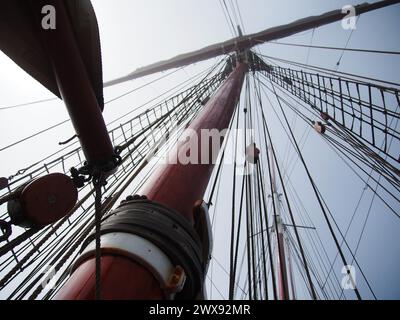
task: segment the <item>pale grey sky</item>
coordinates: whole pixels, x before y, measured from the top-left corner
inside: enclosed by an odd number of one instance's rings
[[[133,0],[92,0],[99,24],[102,48],[104,82],[124,75],[139,67],[217,42],[232,38],[218,0],[168,0],[137,1]],[[400,247],[398,243],[399,220],[389,213],[383,205],[376,200],[357,256],[373,286],[378,298],[400,299],[400,278],[398,272],[400,261]],[[311,132],[305,146],[304,153],[314,176],[341,227],[345,229],[362,190],[363,186],[323,143],[315,133]],[[287,0],[238,0],[245,27],[245,33],[250,33],[305,17],[359,2],[354,0],[334,0],[330,1],[308,0],[301,1]],[[0,110],[0,148],[68,117],[61,100],[16,109]],[[400,5],[362,15],[349,43],[349,47],[400,51],[400,41],[398,35],[400,16]],[[58,148],[57,143],[73,135],[72,126],[68,123],[43,135],[0,153],[0,176],[7,176],[48,154]],[[53,97],[50,93],[0,52],[0,107]],[[385,56],[345,52],[339,70],[399,82],[400,61],[398,56]],[[212,64],[216,60],[210,60],[188,67],[163,81],[106,106],[104,116],[107,122],[115,118],[135,106]],[[227,270],[229,266],[226,225],[229,220],[229,210],[225,210],[223,201],[217,207],[214,254]],[[314,31],[313,45],[345,46],[350,31],[343,30],[339,22]],[[308,52],[306,48],[292,48],[269,44],[257,47],[261,53],[305,63]],[[309,212],[313,213],[313,221],[320,229],[322,238],[326,241],[329,253],[334,256],[335,251],[313,197],[306,187],[303,198]],[[341,52],[330,52],[314,49],[309,52],[309,63],[333,69]],[[149,81],[158,75],[148,77],[105,89],[105,101]],[[354,248],[372,194],[368,192],[360,210],[360,215],[350,232],[349,241]],[[217,264],[212,267],[214,282],[226,296],[228,278]],[[287,142],[276,125],[273,133],[278,152],[283,153]],[[304,182],[304,173],[298,165],[293,177],[293,184],[301,190]],[[311,39],[311,32],[284,39],[288,41],[309,44]],[[301,135],[305,127],[300,121],[295,133]],[[220,298],[219,292],[213,291],[212,298]],[[364,283],[360,289],[369,296]],[[335,271],[340,278],[339,263]]]

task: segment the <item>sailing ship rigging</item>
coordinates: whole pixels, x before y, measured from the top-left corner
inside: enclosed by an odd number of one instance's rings
[[[286,46],[303,46],[284,42],[280,39],[342,20],[347,14],[337,10],[244,36],[243,23],[237,3],[222,0],[221,5],[235,38],[135,70],[127,75],[104,83],[102,79],[100,45],[95,14],[89,0],[70,1],[52,0],[46,1],[6,1],[0,18],[10,23],[10,27],[0,31],[0,49],[34,78],[65,102],[70,118],[0,149],[2,153],[71,120],[77,134],[60,143],[59,149],[0,180],[0,295],[8,299],[211,299],[216,290],[221,298],[258,300],[279,299],[378,299],[374,287],[357,256],[358,244],[355,250],[349,243],[348,234],[355,212],[346,231],[340,226],[313,173],[312,162],[303,151],[307,137],[313,135],[328,147],[365,187],[363,193],[370,192],[397,221],[400,198],[399,161],[400,134],[398,127],[400,102],[399,83],[293,61],[263,54],[258,46],[265,43]],[[212,65],[106,124],[102,113],[107,104],[168,77],[191,64],[214,58]],[[217,158],[205,163],[168,163],[167,158],[202,150],[208,138],[187,142],[188,132],[199,133],[204,129],[228,132],[219,141]],[[102,89],[160,72],[167,73],[105,102]],[[56,8],[58,27],[54,30],[43,30],[39,28],[41,9],[48,2]],[[355,13],[359,15],[399,4],[397,0],[387,0],[355,6]],[[303,45],[310,49],[351,51],[387,55],[400,55],[394,51]],[[217,214],[226,211],[224,242],[215,234]],[[296,165],[302,169],[304,188],[296,188],[290,179]],[[221,268],[226,281],[223,291],[217,287],[213,278],[213,267]],[[288,145],[283,155],[273,133],[278,126]],[[315,214],[309,214],[302,201],[306,192],[313,198]],[[216,247],[223,247],[228,259],[228,264],[221,263],[214,251]],[[312,218],[317,213],[324,223],[324,241]],[[31,56],[21,55],[19,49],[28,40],[32,47]],[[334,268],[338,265],[344,267],[345,284]],[[306,129],[301,136],[293,124],[295,119]],[[327,238],[336,255],[328,254]],[[11,17],[21,24],[16,28],[9,22]]]

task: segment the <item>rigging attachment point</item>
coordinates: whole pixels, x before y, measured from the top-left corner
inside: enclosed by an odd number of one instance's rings
[[[8,183],[8,179],[4,177],[0,177],[0,190],[7,188],[9,184]]]

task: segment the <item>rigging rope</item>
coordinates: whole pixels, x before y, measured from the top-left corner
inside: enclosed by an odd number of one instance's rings
[[[35,104],[41,103],[58,100],[58,98],[49,98],[47,99],[43,99],[25,103],[14,105],[2,107],[0,107],[0,110],[4,110],[18,108]]]
[[[388,51],[380,50],[364,49],[354,48],[338,47],[322,46],[312,45],[293,43],[284,42],[276,41],[266,42],[269,44],[276,44],[281,45],[299,47],[310,48],[321,49],[334,50],[349,51],[353,52],[374,53],[381,54],[396,55],[400,55],[400,51]]]
[[[276,154],[274,148],[275,147],[271,144],[270,144],[272,152],[273,160],[276,166],[283,191],[292,224],[293,224],[297,242],[300,248],[300,250],[304,266],[308,281],[311,291],[311,295],[314,300],[316,300],[317,296],[315,290],[310,274],[308,266],[303,249],[301,242],[300,237],[298,233],[297,228],[291,208],[286,189],[283,180],[282,174],[278,163]],[[266,122],[265,118],[263,115],[263,120],[265,124],[267,133],[270,141],[271,141],[271,137]]]
[[[346,78],[350,80],[357,80],[366,82],[365,81],[365,80],[370,81],[375,81],[375,82],[387,84],[397,86],[395,87],[400,87],[400,83],[393,82],[380,79],[376,78],[368,77],[352,73],[349,73],[322,67],[308,64],[308,65],[298,62],[290,60],[275,57],[267,55],[259,55],[261,56],[270,59],[282,62],[291,65],[303,67],[310,70],[314,70],[322,72],[329,75],[337,76],[337,74],[343,75],[342,76],[342,78]]]
[[[94,218],[95,226],[95,254],[96,252],[95,259],[95,299],[100,301],[101,297],[101,229],[102,207],[102,191],[101,189],[104,183],[104,179],[101,173],[97,180],[93,180],[95,192],[95,214]]]
[[[153,137],[154,145],[157,147],[153,150],[154,154],[158,151],[161,145],[157,143],[154,139],[158,131],[162,132],[160,128],[167,128],[171,129],[171,125],[183,128],[186,124],[186,122],[193,118],[201,108],[201,102],[205,96],[209,96],[216,88],[222,79],[219,72],[217,75],[212,77],[210,81],[201,81],[200,84],[191,89],[187,96],[174,107],[165,114],[160,117],[154,113],[156,120],[150,123],[148,127],[156,127],[137,143],[134,149],[125,148],[130,151],[122,158],[122,164],[117,173],[121,173],[120,177],[115,176],[112,183],[108,186],[107,190],[118,181],[120,186],[124,183],[124,179],[128,177],[125,170],[124,162],[128,159],[133,152],[142,155],[142,159],[147,156],[141,154],[140,149],[146,150],[146,143],[148,137]],[[25,288],[20,295],[24,296],[28,293],[36,282],[40,280],[40,277],[35,278],[27,287],[26,285],[38,271],[39,266],[44,264],[51,256],[51,252],[57,249],[59,241],[55,242],[53,241],[66,239],[68,232],[61,237],[56,232],[57,228],[47,228],[51,231],[47,233],[47,237],[55,236],[51,241],[39,255],[43,258],[36,266],[34,271],[27,276],[24,281],[20,282],[17,290]],[[123,189],[129,186],[135,176],[143,169],[150,159],[148,156],[140,166],[134,158],[130,163],[135,167],[139,166],[139,168],[120,189],[118,186],[109,194],[113,195],[105,202],[103,210],[109,210],[121,194]],[[27,267],[29,264],[33,264],[36,259],[30,259],[33,255],[29,253],[21,260],[17,261],[16,270],[21,266]],[[32,253],[39,252],[39,247],[43,245],[46,240],[40,236],[40,242],[34,245],[34,251],[31,250]],[[61,256],[57,255],[55,262],[59,261],[57,272],[67,260],[67,255],[61,260]],[[74,251],[72,248],[77,246],[79,242],[75,242],[74,238],[67,238],[71,241],[68,246],[74,243],[71,248],[72,251],[68,251],[68,258]],[[8,280],[15,279],[18,274],[13,272],[6,275],[7,279],[1,279],[9,284]],[[69,226],[62,230],[76,230],[79,220],[75,220],[71,226],[71,222]],[[43,288],[39,285],[30,298],[36,298]],[[1,248],[5,254],[15,247],[9,245]],[[60,227],[63,222],[67,221],[69,217],[66,217],[56,226]],[[165,135],[158,135],[160,142],[164,141]],[[169,111],[175,111],[175,116],[176,124],[172,123],[174,114]],[[14,241],[13,243],[15,246],[25,241],[25,236],[22,242]],[[84,212],[88,213],[93,204]],[[142,126],[142,131],[147,129]],[[61,276],[66,276],[64,271]],[[124,141],[128,142],[126,136]],[[126,176],[121,178],[121,174]],[[142,136],[146,133],[141,132]],[[123,134],[125,130],[122,128]],[[60,250],[60,254],[64,252]],[[92,229],[87,229],[88,232]],[[61,280],[56,283],[61,283]]]
[[[308,177],[317,199],[326,221],[329,229],[334,240],[341,257],[344,265],[348,265],[340,246],[337,238],[332,227],[327,215],[324,207],[318,193],[314,182],[312,178],[308,168],[302,155],[299,147],[292,130],[287,119],[286,115],[283,110],[283,108],[281,104],[280,99],[275,90],[274,86],[271,81],[271,85],[274,91],[277,100],[287,125],[291,134],[292,140],[296,147],[297,152],[304,167],[306,171]],[[357,288],[355,288],[355,292],[359,300],[361,300],[361,296]]]
[[[167,93],[198,77],[202,74],[212,69],[217,66],[213,66],[203,71],[191,78],[187,79],[181,83],[147,102],[140,106],[115,119],[107,124],[107,126],[117,121],[136,110],[153,101],[154,101]],[[4,147],[0,148],[0,152],[8,149],[16,145],[26,141],[41,134],[49,131],[66,123],[70,121],[70,119],[66,119],[62,121],[37,132],[19,140]],[[165,75],[161,77],[135,89],[131,90],[127,93],[113,99],[107,102],[111,102],[123,97],[128,94],[153,83],[167,76]],[[38,103],[42,101],[38,101],[28,104]],[[166,75],[171,75],[173,72]],[[179,69],[174,72],[182,70]],[[221,62],[216,65],[218,65],[223,61],[219,61]]]
[[[378,171],[375,165],[370,163],[371,161],[375,161],[375,159],[368,157],[369,153],[365,155],[361,155],[360,152],[356,148],[354,151],[350,149],[338,141],[327,135],[322,135],[322,137],[330,143],[335,144],[338,146],[339,151],[343,153],[350,160],[353,162],[355,161],[350,158],[349,154],[355,157],[355,158],[371,168],[373,170]],[[313,122],[310,118],[307,117],[298,110],[286,100],[282,97],[280,97],[281,101],[282,101],[296,114],[306,122],[310,127]],[[397,201],[398,201],[397,197],[386,188],[382,184],[381,187]],[[336,136],[343,141],[344,140],[346,141],[351,138],[340,136],[337,135],[336,131],[332,133]],[[273,93],[272,89],[269,88],[265,83],[261,81],[264,87],[269,91]],[[356,166],[360,168],[363,172],[368,173],[359,166],[359,164],[355,163]],[[279,90],[286,96],[288,96],[282,89],[278,87]],[[388,181],[393,185],[394,181],[389,179]],[[300,105],[302,106],[304,102],[300,100]],[[345,154],[344,151],[348,152],[348,154]],[[268,99],[268,95],[264,92]],[[290,98],[295,101],[292,96]],[[320,115],[316,115],[314,116],[320,117]],[[328,126],[328,132],[330,130]],[[395,214],[397,213],[392,210]],[[309,109],[308,111],[312,113]]]

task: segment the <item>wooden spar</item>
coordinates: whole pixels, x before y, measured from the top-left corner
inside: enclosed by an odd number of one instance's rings
[[[177,68],[240,50],[244,51],[249,49],[254,46],[270,41],[276,40],[341,20],[346,17],[347,13],[343,13],[341,9],[322,14],[318,16],[314,16],[298,20],[288,24],[267,29],[260,32],[235,38],[227,41],[208,46],[199,50],[179,55],[168,60],[162,61],[143,67],[139,68],[126,76],[109,81],[104,83],[104,87],[108,87],[120,83],[155,73],[165,71],[172,68]],[[358,15],[399,3],[400,0],[386,0],[373,3],[364,3],[354,7],[356,15]]]
[[[57,18],[59,25],[56,32],[43,32],[43,41],[51,61],[58,88],[66,104],[82,145],[86,157],[91,164],[102,166],[113,159],[114,153],[101,113],[101,109],[94,93],[77,46],[67,13],[60,0],[52,0],[54,4],[60,5]],[[206,164],[168,164],[161,168],[145,186],[141,193],[148,196],[149,200],[158,202],[178,212],[193,224],[193,208],[196,201],[202,199],[213,168],[213,162]],[[320,16],[300,20],[287,25],[270,29],[254,34],[240,37],[162,62],[140,69],[127,76],[104,84],[108,86],[156,72],[178,67],[236,51],[240,52],[262,43],[291,35],[330,23],[342,19],[346,14],[336,10]],[[102,298],[107,299],[159,299],[165,297],[159,281],[146,266],[128,258],[107,252],[102,255]],[[227,128],[240,94],[247,67],[244,63],[238,65],[212,99],[207,103],[202,112],[189,127],[200,136],[200,129],[216,129],[220,131]],[[95,291],[95,259],[90,258],[81,262],[56,298],[61,299],[93,299]],[[400,0],[389,0],[376,3],[356,6],[356,13],[360,14],[400,2]],[[287,281],[286,266],[283,266],[282,281],[285,293],[283,298],[289,298]],[[178,155],[187,151],[188,144],[178,144],[172,153]],[[284,252],[280,260],[282,266],[285,262],[283,233],[279,233],[280,237],[280,252]],[[201,149],[202,144],[201,139],[197,148]]]
[[[61,96],[64,101],[82,147],[82,149],[89,164],[103,171],[108,171],[115,168],[114,159],[114,150],[101,112],[103,107],[99,102],[96,96],[93,85],[90,79],[70,20],[65,2],[60,0],[43,1],[31,1],[33,15],[38,17],[35,23],[40,23],[40,15],[41,9],[44,5],[51,4],[56,8],[57,16],[57,27],[53,30],[46,30],[36,26],[50,62],[53,73]]]
[[[182,164],[178,162],[174,164],[166,164],[146,183],[142,192],[151,200],[158,202],[178,212],[193,223],[193,211],[196,200],[202,200],[214,166],[213,162],[202,164]],[[103,299],[161,299],[165,297],[161,289],[161,285],[152,274],[148,266],[140,264],[133,260],[119,255],[102,252],[101,265],[101,295]],[[200,135],[200,129],[215,129],[222,131],[228,127],[236,106],[239,100],[240,94],[247,68],[246,63],[239,63],[215,94],[207,103],[201,112],[188,127]],[[95,258],[89,258],[78,265],[70,278],[54,299],[95,299]],[[177,155],[188,150],[189,144],[178,144],[169,154]],[[202,140],[197,145],[201,155]]]

